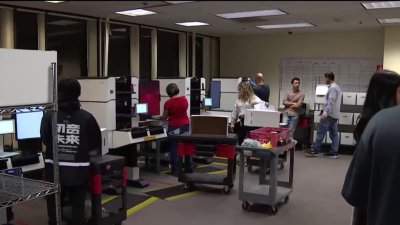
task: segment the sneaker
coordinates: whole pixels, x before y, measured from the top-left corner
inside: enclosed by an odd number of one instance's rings
[[[306,157],[318,157],[319,153],[316,152],[312,150],[307,152],[306,153]]]
[[[324,157],[327,157],[333,159],[337,159],[338,158],[338,154],[334,153],[324,153]]]

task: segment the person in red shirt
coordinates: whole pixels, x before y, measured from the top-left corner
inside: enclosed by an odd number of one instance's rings
[[[188,102],[185,96],[179,96],[179,88],[175,83],[171,83],[166,87],[166,91],[170,99],[165,102],[164,107],[164,111],[163,115],[164,119],[168,120],[168,127],[167,132],[171,134],[171,132],[180,134],[189,131],[189,118],[187,114]],[[181,169],[178,163],[178,156],[177,154],[178,150],[177,141],[173,140],[169,140],[170,144],[170,158],[171,172],[174,176]],[[192,168],[192,157],[188,156],[185,156],[185,160],[184,169],[185,172],[193,172]]]

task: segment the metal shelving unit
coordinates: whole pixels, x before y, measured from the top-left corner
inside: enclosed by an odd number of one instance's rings
[[[31,200],[47,196],[48,195],[55,194],[56,208],[56,224],[59,225],[61,222],[61,208],[59,186],[58,154],[57,138],[53,138],[53,168],[54,172],[53,183],[13,176],[4,174],[0,174],[0,209],[1,209],[15,205]],[[50,69],[51,83],[48,88],[53,92],[49,91],[49,95],[52,94],[52,102],[41,104],[4,106],[0,107],[0,115],[10,115],[24,109],[50,111],[52,112],[52,133],[53,137],[57,137],[57,114],[58,110],[57,97],[57,63],[52,62],[49,69]],[[14,89],[18,89],[17,85]]]
[[[58,190],[58,185],[51,183],[35,180],[4,174],[0,174],[0,208],[8,207],[22,203],[26,201],[35,199],[39,198],[56,193]]]

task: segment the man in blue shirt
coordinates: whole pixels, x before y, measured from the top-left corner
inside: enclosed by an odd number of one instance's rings
[[[270,89],[269,85],[264,83],[263,73],[257,73],[255,76],[255,84],[253,87],[254,94],[262,100],[266,102],[269,102]]]
[[[321,149],[322,142],[325,136],[327,131],[329,131],[329,135],[332,141],[329,153],[325,153],[324,156],[335,159],[338,158],[338,153],[337,155],[339,145],[338,130],[338,119],[340,115],[341,97],[342,95],[340,87],[334,82],[335,76],[332,72],[328,72],[324,74],[326,83],[329,87],[328,91],[326,95],[326,99],[320,121],[318,128],[316,140],[314,143],[314,147],[310,151],[306,153],[306,156],[311,157],[317,157]]]

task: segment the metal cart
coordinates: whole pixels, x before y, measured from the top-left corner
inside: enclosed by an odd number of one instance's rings
[[[195,149],[195,143],[207,141],[207,142],[214,143],[215,147],[215,154],[220,157],[228,158],[228,166],[226,174],[211,174],[189,173],[184,173],[183,171],[179,171],[178,177],[178,181],[183,183],[183,188],[187,189],[191,187],[195,184],[223,185],[222,192],[228,195],[234,186],[234,182],[236,175],[235,145],[237,142],[237,137],[235,134],[221,135],[211,135],[193,134],[186,132],[178,135],[176,134],[169,134],[169,137],[178,141],[178,153],[179,159],[181,162],[184,155],[194,155],[196,150]]]
[[[246,210],[250,210],[251,203],[268,205],[268,213],[272,215],[277,213],[278,211],[277,203],[284,201],[286,204],[289,200],[289,195],[293,189],[293,176],[294,154],[294,149],[297,142],[292,141],[283,146],[270,149],[258,148],[254,147],[238,146],[235,147],[240,154],[239,173],[239,200],[243,200],[242,208]],[[258,185],[248,185],[244,188],[244,166],[245,168],[244,153],[245,150],[249,150],[260,156],[260,168]],[[278,181],[277,176],[278,156],[289,150],[290,154],[289,181]],[[269,181],[266,177],[266,165],[269,161],[270,165]]]

